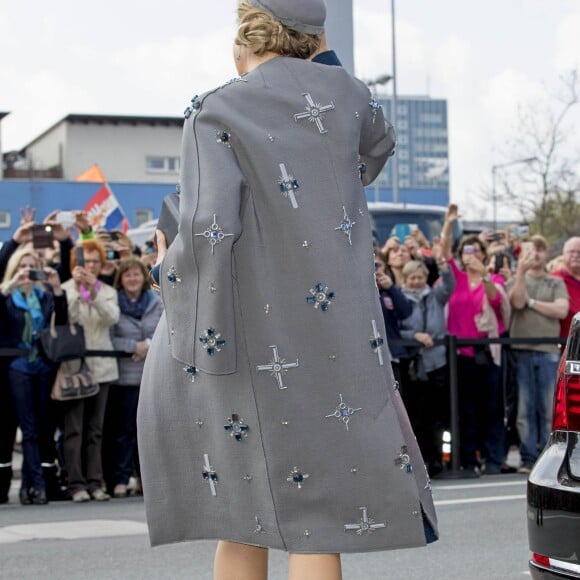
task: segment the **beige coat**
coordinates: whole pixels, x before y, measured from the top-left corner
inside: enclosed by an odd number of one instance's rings
[[[88,350],[114,350],[110,335],[110,328],[118,322],[120,313],[118,304],[117,291],[103,282],[94,302],[90,306],[82,300],[74,280],[70,279],[62,285],[67,297],[69,317],[71,322],[80,324],[84,328],[86,346]],[[115,357],[87,357],[87,363],[94,374],[96,382],[107,383],[118,379],[118,365]]]

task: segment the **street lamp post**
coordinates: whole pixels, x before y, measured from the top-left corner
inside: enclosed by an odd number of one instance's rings
[[[528,158],[520,159],[500,164],[492,165],[492,199],[493,221],[493,226],[494,232],[497,228],[497,203],[496,180],[497,171],[504,168],[520,164],[524,164],[531,163],[538,160],[537,157],[532,157]]]
[[[388,83],[393,77],[387,74],[384,74],[372,79],[364,81],[371,91],[372,95],[376,98],[376,89],[377,85],[383,85]],[[374,183],[374,201],[376,202],[380,201],[380,197],[379,182],[378,177]]]
[[[391,0],[392,40],[392,69],[393,73],[392,77],[393,85],[393,109],[391,117],[396,132],[398,126],[397,113],[397,86],[396,63],[396,47],[395,24],[395,0]],[[396,153],[393,157],[393,203],[399,203],[399,167],[398,156]]]

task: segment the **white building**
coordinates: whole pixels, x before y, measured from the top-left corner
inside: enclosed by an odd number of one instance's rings
[[[179,163],[183,117],[156,117],[136,116],[69,114],[24,147],[21,152],[26,158],[28,167],[35,172],[60,169],[60,177],[66,181],[70,181],[97,162],[109,182],[139,182],[176,183],[179,175]]]

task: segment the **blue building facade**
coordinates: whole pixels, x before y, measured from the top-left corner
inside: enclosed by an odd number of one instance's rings
[[[63,210],[81,210],[102,185],[98,183],[73,182],[53,180],[39,181],[16,180],[0,180],[0,241],[9,240],[20,222],[20,209],[29,206],[36,209],[37,221],[42,221],[48,214],[56,209]],[[168,184],[152,183],[119,183],[111,182],[109,186],[117,198],[125,213],[131,227],[135,227],[144,221],[158,217],[163,197],[176,189]]]
[[[399,97],[397,101],[397,153],[399,164],[399,202],[447,206],[449,202],[449,158],[447,102],[443,99],[434,99],[427,97]],[[372,201],[393,201],[393,163],[389,162],[385,167],[373,185],[367,189],[367,200]],[[391,120],[394,118],[392,97],[377,97],[383,108],[386,117]]]

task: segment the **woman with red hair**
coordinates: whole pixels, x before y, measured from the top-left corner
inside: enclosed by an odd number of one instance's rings
[[[101,455],[103,422],[110,383],[118,378],[117,361],[112,357],[87,357],[87,363],[100,387],[99,393],[95,396],[66,403],[64,426],[64,453],[68,476],[69,491],[74,502],[105,501],[111,498],[102,488],[103,471]],[[117,292],[110,286],[98,280],[98,276],[106,260],[105,248],[95,240],[85,240],[78,245],[82,250],[82,264],[74,251],[71,256],[72,278],[63,284],[67,297],[70,321],[81,325],[84,331],[87,350],[114,350],[110,336],[110,328],[120,319]],[[79,365],[74,361],[66,364]]]

